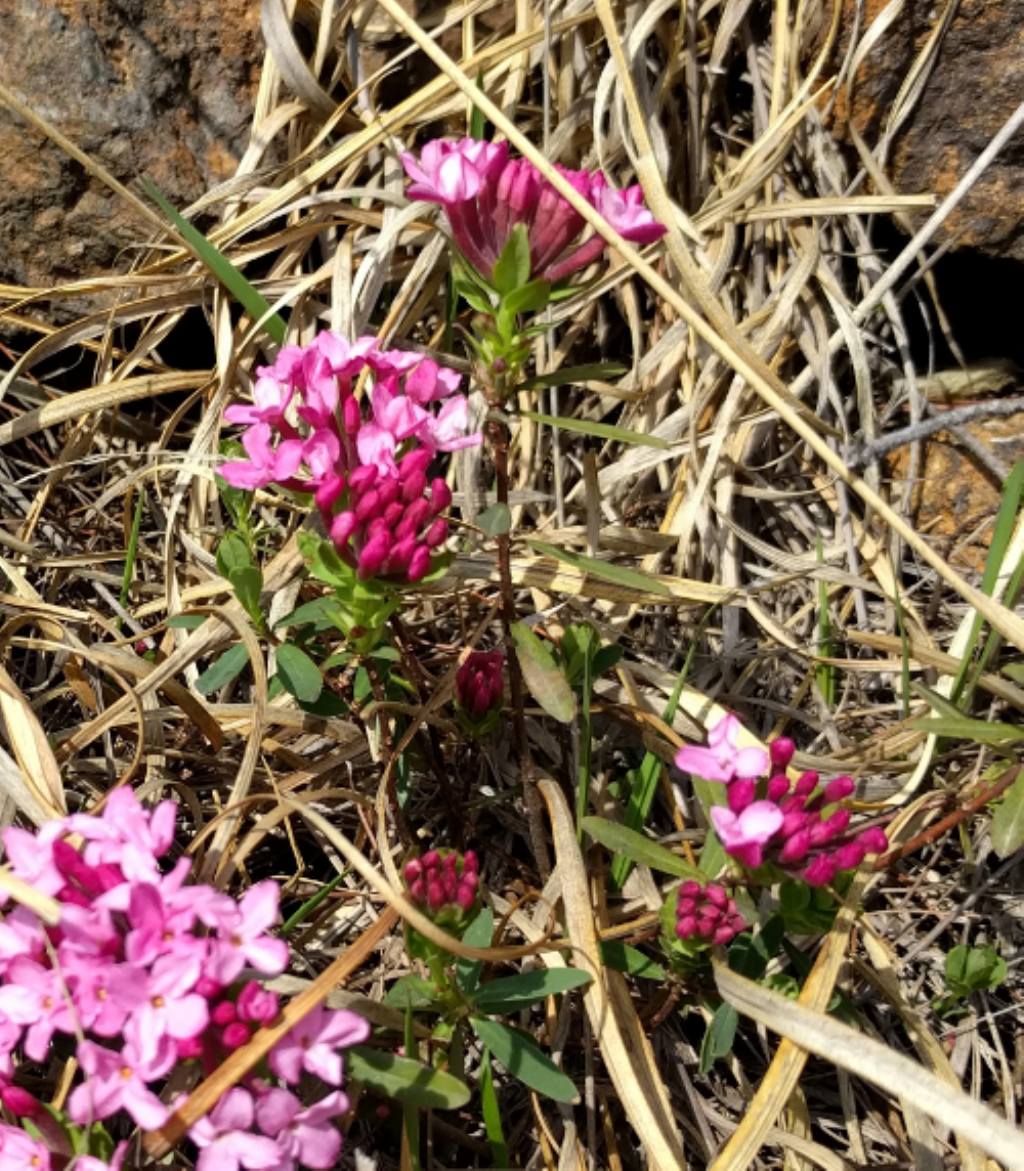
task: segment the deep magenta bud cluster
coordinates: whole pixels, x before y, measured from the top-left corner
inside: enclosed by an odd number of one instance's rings
[[[504,687],[503,677],[504,655],[501,651],[482,652],[474,651],[466,659],[456,673],[455,688],[456,698],[466,714],[475,720],[479,720],[500,706],[503,697]]]
[[[747,928],[747,923],[737,909],[735,903],[720,884],[712,882],[703,884],[695,880],[687,880],[678,888],[676,908],[676,937],[684,941],[705,942],[721,946],[726,944]]]
[[[453,851],[430,850],[418,858],[408,861],[404,868],[404,875],[411,898],[434,916],[449,906],[462,911],[469,911],[476,902],[479,890],[478,858],[474,851],[468,849],[462,856]]]

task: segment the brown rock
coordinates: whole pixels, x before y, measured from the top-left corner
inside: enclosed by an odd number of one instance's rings
[[[962,0],[943,40],[937,62],[910,118],[896,138],[889,162],[892,175],[900,191],[948,193],[1021,101],[1020,77],[1024,60],[1024,0]],[[935,242],[955,237],[957,246],[977,248],[994,255],[1024,260],[1024,134],[1005,148],[945,224]],[[908,0],[897,20],[871,52],[856,77],[851,102],[845,94],[835,110],[840,123],[848,120],[873,143],[914,60],[933,28],[943,6],[931,0]],[[861,35],[889,0],[865,0]],[[853,0],[845,0],[846,38],[852,29]]]
[[[127,185],[147,174],[179,207],[197,198],[211,185],[230,176],[244,144],[262,57],[258,5],[250,0],[0,0],[0,81]],[[151,232],[121,200],[35,130],[0,105],[0,280],[42,286],[111,268],[121,248],[146,239]]]

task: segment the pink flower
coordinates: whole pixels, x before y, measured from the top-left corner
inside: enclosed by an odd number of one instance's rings
[[[431,402],[448,397],[456,392],[461,384],[462,378],[457,371],[441,366],[428,356],[418,363],[407,375],[404,385],[405,394],[415,403],[425,406]]]
[[[711,808],[710,816],[715,829],[726,851],[747,866],[755,869],[762,864],[764,846],[782,825],[783,815],[774,803],[767,801],[755,801],[738,815],[726,807],[716,805]]]
[[[298,469],[302,461],[303,445],[299,439],[284,439],[275,448],[271,444],[272,434],[270,426],[265,423],[256,423],[243,433],[242,443],[249,459],[224,463],[218,470],[227,483],[233,487],[248,490],[264,487],[274,482],[290,479]]]
[[[339,1049],[361,1043],[367,1039],[370,1031],[368,1023],[361,1017],[347,1010],[333,1010],[317,1007],[279,1041],[270,1052],[268,1060],[271,1070],[289,1084],[297,1084],[304,1070],[332,1085],[340,1086],[342,1082],[343,1064]]]
[[[254,1117],[254,1105],[252,1095],[245,1088],[233,1087],[224,1094],[210,1113],[190,1128],[189,1136],[200,1149],[195,1171],[237,1171],[242,1168],[258,1171],[280,1167],[285,1160],[281,1148],[270,1138],[251,1133]]]
[[[163,1078],[175,1063],[175,1051],[170,1039],[165,1036],[153,1048],[153,1052],[143,1055],[130,1040],[120,1053],[100,1046],[88,1040],[80,1043],[77,1052],[79,1062],[88,1079],[71,1093],[67,1111],[74,1122],[84,1124],[95,1118],[103,1120],[123,1108],[142,1129],[152,1130],[162,1126],[169,1115],[169,1110],[150,1089],[148,1083]]]
[[[769,753],[762,748],[754,746],[739,749],[738,737],[742,727],[736,716],[729,713],[708,730],[708,748],[690,745],[685,746],[678,751],[674,759],[676,767],[709,781],[730,782],[736,777],[748,779],[759,777],[765,773],[769,764]]]
[[[288,946],[282,941],[265,933],[278,919],[279,887],[274,881],[268,880],[252,886],[245,894],[237,906],[227,907],[219,914],[217,922],[219,933],[212,945],[208,974],[224,985],[231,983],[247,964],[265,974],[277,975],[284,971],[288,963]]]
[[[247,425],[258,423],[276,424],[283,420],[288,407],[293,397],[295,388],[291,382],[282,382],[264,372],[257,379],[253,388],[253,404],[233,404],[226,408],[224,415],[226,421],[236,424]]]
[[[69,997],[62,979],[54,970],[43,966],[26,957],[17,957],[8,967],[5,984],[0,987],[0,1017],[5,1017],[15,1024],[28,1028],[23,1045],[27,1056],[35,1061],[44,1061],[54,1032],[72,1033],[75,1027],[73,1015],[69,1007]]]
[[[180,955],[168,954],[156,960],[144,982],[144,996],[127,1031],[129,1038],[135,1040],[140,1050],[145,1046],[153,1046],[166,1035],[178,1041],[201,1035],[209,1019],[207,1001],[193,991],[202,972],[198,955]]]
[[[23,1129],[0,1124],[0,1171],[49,1171],[52,1166],[49,1150],[43,1142],[30,1136]]]
[[[341,1135],[333,1124],[333,1119],[345,1113],[349,1107],[349,1098],[342,1091],[334,1091],[304,1110],[300,1100],[289,1091],[281,1088],[272,1088],[258,1098],[256,1105],[256,1118],[261,1131],[274,1139],[289,1158],[305,1167],[327,1171],[335,1166],[341,1149]]]

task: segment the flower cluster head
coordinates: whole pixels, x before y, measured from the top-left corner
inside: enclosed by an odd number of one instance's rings
[[[440,139],[429,142],[418,156],[405,151],[400,158],[411,181],[408,196],[440,204],[444,208],[455,244],[462,256],[488,281],[515,225],[523,224],[528,234],[531,265],[530,278],[557,283],[598,259],[607,247],[602,237],[593,234],[581,240],[586,222],[527,159],[511,158],[508,142],[490,143],[466,137],[456,140]],[[643,244],[657,240],[667,231],[646,209],[640,185],[619,189],[612,187],[601,171],[572,170],[556,165],[556,170],[627,240]]]
[[[496,716],[502,701],[504,690],[503,672],[504,654],[500,651],[483,652],[475,651],[469,654],[457,671],[455,682],[455,695],[461,709],[472,722],[479,723],[487,719],[492,713]]]
[[[415,352],[381,350],[375,337],[362,337],[351,343],[326,330],[305,347],[283,346],[272,366],[258,368],[252,404],[232,404],[225,412],[226,421],[246,426],[241,441],[247,458],[225,462],[218,470],[230,486],[250,490],[275,483],[285,489],[311,494],[335,547],[363,579],[379,576],[414,582],[430,572],[433,552],[447,539],[448,525],[441,515],[451,506],[452,494],[442,478],[429,478],[428,469],[437,453],[454,451],[480,443],[480,434],[468,434],[468,399],[457,392],[462,376]],[[357,398],[357,386],[365,377],[367,394]]]
[[[475,905],[479,891],[479,867],[476,853],[470,849],[461,855],[454,851],[433,849],[409,861],[404,866],[404,876],[410,897],[434,918],[450,917],[458,920]]]
[[[850,809],[841,805],[854,791],[854,781],[848,776],[840,776],[820,787],[818,773],[807,770],[793,783],[785,773],[796,749],[791,739],[780,737],[771,742],[767,752],[759,748],[740,748],[738,741],[741,726],[735,716],[729,713],[709,731],[709,748],[686,746],[675,755],[676,766],[710,781],[727,783],[727,805],[713,805],[709,815],[726,852],[745,866],[754,870],[766,863],[801,878],[811,886],[827,886],[840,873],[858,867],[867,855],[884,851],[888,844],[884,831],[873,826],[853,836],[849,830],[852,815]],[[759,785],[757,778],[770,771],[770,777]]]
[[[27,1142],[25,1129],[0,1125],[0,1168],[59,1166],[72,1151],[67,1131],[14,1081],[21,1061],[45,1061],[56,1035],[77,1039],[75,1056],[83,1076],[67,1100],[68,1124],[84,1128],[123,1113],[145,1130],[163,1126],[171,1110],[159,1093],[173,1067],[191,1061],[206,1074],[279,1014],[278,999],[261,982],[286,970],[288,946],[269,932],[278,919],[279,888],[273,880],[255,884],[238,900],[207,885],[189,883],[190,860],[164,865],[175,835],[176,804],[168,800],[147,811],[129,788],[110,793],[101,815],[77,814],[49,822],[35,833],[9,826],[1,835],[11,872],[59,905],[59,921],[48,927],[26,906],[9,907],[0,921],[0,1100],[10,1112],[33,1123],[32,1141],[43,1148],[21,1163],[6,1161]],[[329,1120],[348,1108],[343,1094],[327,1095],[314,1122],[299,1118],[303,1107],[290,1091],[306,1070],[337,1087],[341,1084],[340,1048],[367,1039],[368,1024],[352,1012],[322,1012],[306,1018],[272,1048],[267,1065],[284,1087],[264,1080],[237,1091],[251,1100],[262,1135],[251,1134],[249,1124],[210,1136],[220,1117],[216,1111],[189,1132],[202,1151],[197,1166],[205,1171],[236,1166],[282,1169],[333,1167],[340,1136]],[[109,1164],[91,1156],[74,1164],[92,1171],[121,1165],[122,1151]],[[245,1161],[257,1149],[266,1162]],[[308,1127],[323,1131],[318,1138],[309,1138]]]
[[[695,880],[687,880],[682,883],[677,891],[675,907],[675,936],[685,942],[725,945],[746,928],[747,923],[737,909],[735,903],[720,884],[713,882],[703,884]]]

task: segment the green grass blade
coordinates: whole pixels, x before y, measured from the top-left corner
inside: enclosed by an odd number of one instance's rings
[[[542,413],[524,410],[520,412],[523,417],[564,430],[639,446],[646,446],[665,451],[671,447],[669,442],[659,437],[618,427],[613,425],[561,416],[552,416]]]
[[[126,556],[119,597],[119,601],[122,606],[126,606],[130,596],[131,585],[135,578],[135,569],[141,524],[144,510],[145,498],[144,492],[140,484],[137,496],[126,552]]]
[[[254,320],[260,320],[268,335],[279,345],[284,343],[287,325],[279,315],[271,313],[269,303],[248,281],[236,267],[190,223],[182,217],[150,180],[144,177],[142,181],[147,193],[158,205],[196,256],[239,303]]]
[[[671,592],[666,585],[650,575],[637,570],[578,554],[543,542],[530,540],[528,544],[541,554],[563,562],[579,570],[623,587],[636,590],[644,594],[671,596]]]

